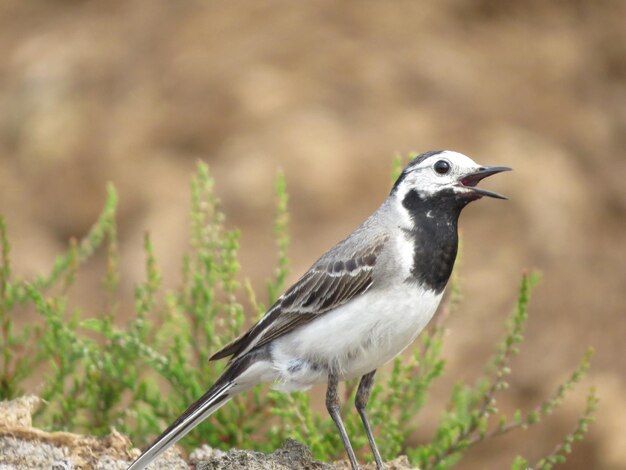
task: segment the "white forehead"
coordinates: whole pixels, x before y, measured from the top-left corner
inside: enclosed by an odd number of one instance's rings
[[[449,150],[444,150],[444,151],[431,155],[418,164],[415,168],[422,168],[431,167],[437,160],[446,160],[450,162],[453,168],[475,168],[479,166],[477,163],[467,156],[461,153]]]

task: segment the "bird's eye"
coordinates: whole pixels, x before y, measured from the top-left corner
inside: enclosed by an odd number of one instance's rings
[[[434,169],[438,174],[442,175],[447,174],[450,170],[450,163],[445,160],[438,160],[434,165]]]

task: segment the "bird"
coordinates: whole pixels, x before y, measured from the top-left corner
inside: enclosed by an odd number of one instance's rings
[[[339,381],[360,379],[355,398],[355,407],[361,419],[378,470],[385,468],[366,414],[366,409],[377,369],[392,360],[411,344],[435,314],[454,266],[458,247],[458,220],[461,212],[469,203],[485,196],[498,199],[508,199],[499,194],[476,186],[483,178],[512,169],[504,166],[481,166],[464,154],[448,150],[434,150],[417,155],[405,167],[380,207],[349,235],[324,254],[290,287],[276,301],[250,329],[211,356],[210,361],[230,357],[225,370],[212,386],[178,418],[129,466],[128,470],[143,470],[162,453],[232,398],[260,383],[273,383],[276,389],[286,392],[309,389],[313,384],[327,384],[325,404],[339,434],[353,470],[358,470],[359,466],[340,414],[338,388]]]

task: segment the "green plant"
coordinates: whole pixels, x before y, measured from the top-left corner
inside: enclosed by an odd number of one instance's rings
[[[274,228],[278,252],[276,273],[266,284],[266,303],[261,302],[248,280],[242,280],[238,261],[239,231],[226,229],[207,165],[200,163],[191,185],[190,244],[183,262],[182,282],[174,288],[164,288],[149,233],[144,238],[146,279],[135,288],[133,313],[120,312],[117,239],[115,216],[118,196],[111,185],[102,213],[83,241],[71,241],[67,252],[57,259],[49,275],[26,281],[12,274],[6,222],[0,217],[0,399],[15,398],[26,391],[25,381],[45,370],[45,379],[38,392],[47,402],[35,417],[38,426],[104,435],[112,426],[129,435],[137,445],[145,444],[211,384],[221,372],[223,363],[208,363],[207,356],[239,333],[245,323],[244,304],[260,316],[282,291],[289,271],[287,195],[284,176],[279,173],[276,186],[277,210]],[[536,274],[523,275],[515,308],[486,375],[473,385],[457,384],[431,442],[415,448],[408,445],[432,383],[443,374],[445,362],[442,356],[445,319],[458,308],[461,297],[457,268],[453,276],[448,299],[428,331],[423,333],[411,353],[395,360],[387,377],[377,380],[368,411],[373,427],[378,431],[378,442],[384,457],[391,458],[402,452],[422,469],[450,469],[469,447],[513,430],[528,427],[551,413],[562,401],[568,391],[582,379],[589,365],[590,351],[553,396],[528,413],[517,412],[510,419],[497,413],[496,396],[507,389],[511,358],[517,354],[527,316],[531,290],[538,280]],[[267,451],[276,448],[288,436],[307,442],[317,457],[330,460],[343,455],[343,448],[330,418],[311,409],[309,393],[282,394],[257,388],[237,398],[191,432],[182,444],[190,448],[204,442],[219,448],[242,447]],[[69,307],[72,291],[83,264],[99,250],[103,250],[107,259],[101,287],[102,299],[85,311]],[[574,441],[581,439],[594,415],[597,399],[591,388],[587,406],[576,429],[534,467],[547,469],[562,461]],[[357,382],[349,382],[345,387],[344,416],[354,447],[370,458],[360,420],[351,409]],[[18,328],[16,320],[21,315],[36,315],[38,319]],[[519,456],[511,468],[524,468],[527,462]],[[395,172],[400,168],[400,159],[396,159]]]

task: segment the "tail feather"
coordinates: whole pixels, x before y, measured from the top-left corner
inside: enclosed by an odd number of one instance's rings
[[[233,395],[228,393],[234,385],[231,380],[223,381],[220,380],[216,383],[199,399],[195,402],[154,441],[146,451],[130,465],[127,470],[143,470],[162,453],[192,430],[197,425],[227,402]]]

